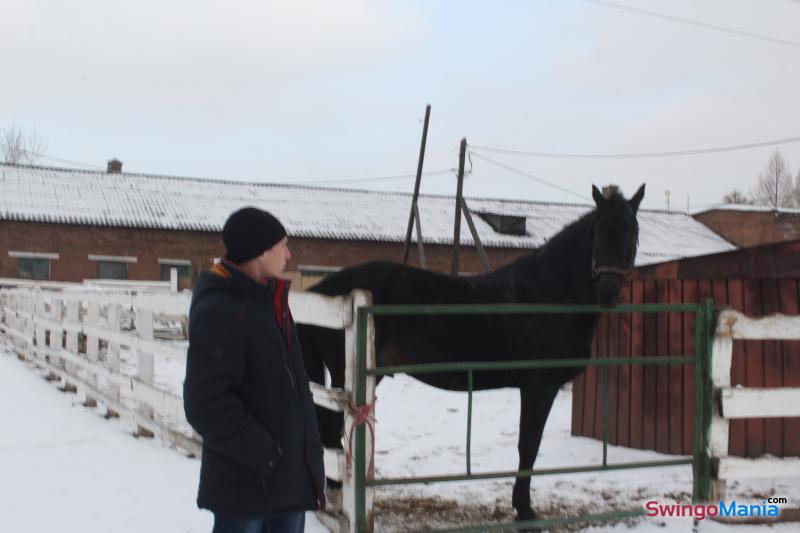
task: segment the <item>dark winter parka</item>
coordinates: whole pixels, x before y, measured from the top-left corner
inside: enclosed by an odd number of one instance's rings
[[[295,329],[287,305],[288,283],[277,279],[258,284],[234,267],[223,263],[202,274],[195,286],[190,310],[189,345],[184,391],[184,406],[188,421],[204,439],[197,506],[227,515],[258,518],[280,513],[316,509],[324,505],[324,471],[321,446],[314,407]]]

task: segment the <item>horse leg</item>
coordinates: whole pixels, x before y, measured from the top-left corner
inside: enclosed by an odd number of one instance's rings
[[[539,449],[545,424],[559,387],[554,384],[533,383],[520,388],[521,400],[519,440],[518,446],[519,454],[519,470],[527,470],[532,469]],[[516,478],[513,490],[512,505],[517,512],[517,520],[522,521],[536,519],[536,514],[531,507],[530,492],[530,476]]]

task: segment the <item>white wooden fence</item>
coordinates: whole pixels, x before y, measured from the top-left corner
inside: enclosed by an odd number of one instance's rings
[[[121,417],[135,423],[137,436],[152,437],[157,435],[192,455],[201,455],[202,441],[185,420],[181,386],[185,370],[187,317],[191,296],[188,292],[172,293],[152,287],[144,289],[132,287],[101,288],[75,284],[40,285],[27,283],[8,288],[13,280],[4,280],[5,288],[0,289],[0,329],[13,346],[18,357],[46,370],[50,381],[59,381],[62,391],[83,393],[86,407],[105,407],[107,417]],[[356,307],[370,304],[370,295],[362,290],[348,296],[331,298],[309,293],[290,293],[290,305],[297,322],[345,330],[345,346],[348,372],[344,391],[311,385],[315,403],[345,413],[345,427],[349,428],[353,418],[347,407],[355,386]],[[326,477],[342,481],[341,508],[317,515],[333,531],[355,531],[355,495],[352,475],[348,475],[343,451],[325,449]],[[368,384],[367,401],[375,397],[373,378]],[[164,375],[172,369],[173,385],[165,384]],[[374,349],[368,349],[369,364],[374,367]],[[367,458],[373,446],[368,434]],[[367,509],[371,509],[371,496],[367,494]],[[370,323],[370,347],[374,346]]]
[[[755,388],[731,387],[731,364],[734,339],[763,340],[800,340],[800,316],[774,315],[762,318],[752,318],[732,310],[723,310],[718,319],[714,342],[711,375],[714,389],[711,427],[709,439],[709,454],[715,467],[715,479],[712,483],[712,499],[724,498],[726,480],[781,477],[800,477],[800,458],[777,458],[768,456],[752,459],[728,457],[729,430],[729,420],[756,417],[787,417],[800,416],[800,388]]]

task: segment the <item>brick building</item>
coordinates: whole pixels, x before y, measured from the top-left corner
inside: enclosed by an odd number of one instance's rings
[[[410,194],[188,178],[122,172],[119,162],[110,162],[108,172],[33,166],[0,164],[0,278],[27,278],[77,282],[100,278],[149,280],[168,279],[170,268],[177,268],[182,288],[190,286],[196,275],[224,253],[219,233],[228,214],[244,205],[254,205],[271,211],[282,220],[290,236],[292,256],[288,274],[301,289],[331,270],[375,259],[401,261],[411,199]],[[474,225],[493,268],[500,266],[544,243],[552,235],[593,207],[588,205],[481,199],[468,199]],[[639,216],[641,229],[638,265],[734,249],[731,245],[686,214],[643,210]],[[454,198],[424,194],[418,201],[427,268],[446,272],[450,267],[453,234]],[[480,272],[482,267],[467,223],[461,223],[460,271]],[[419,265],[416,245],[411,247],[410,264]]]
[[[780,209],[776,210],[762,206],[724,204],[692,215],[693,217],[733,244],[739,247],[748,247],[800,239],[800,209]]]

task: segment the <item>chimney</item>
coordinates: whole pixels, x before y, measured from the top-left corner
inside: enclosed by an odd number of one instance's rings
[[[609,185],[603,187],[602,189],[602,193],[603,197],[607,199],[616,194],[619,194],[619,187],[616,185],[609,184]]]
[[[112,159],[107,162],[107,173],[122,173],[122,162],[116,159]]]

